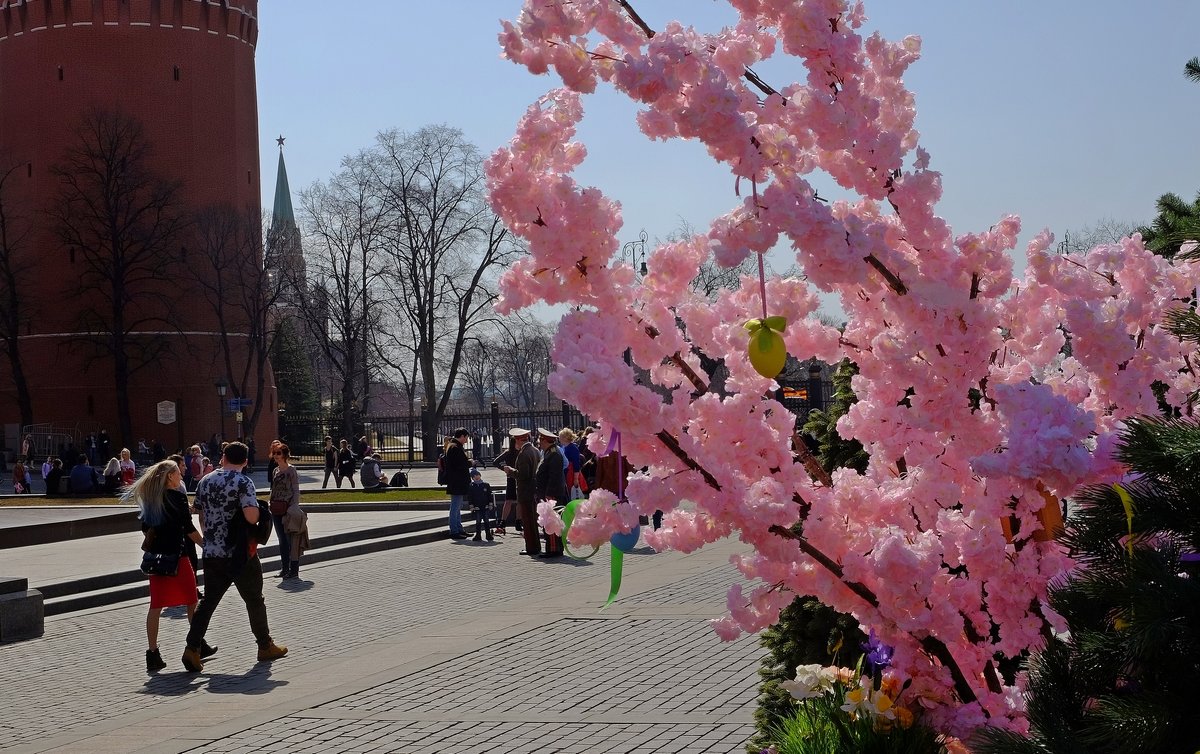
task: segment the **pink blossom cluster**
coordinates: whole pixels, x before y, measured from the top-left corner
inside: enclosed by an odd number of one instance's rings
[[[1011,257],[1021,224],[1009,215],[984,232],[956,235],[936,213],[942,182],[914,128],[914,99],[901,78],[920,53],[920,40],[862,36],[863,6],[843,0],[730,0],[740,20],[714,34],[673,22],[652,35],[623,5],[606,0],[527,0],[516,22],[505,22],[500,38],[506,57],[538,74],[553,70],[564,83],[529,108],[511,142],[486,163],[491,204],[531,251],[502,280],[502,308],[511,311],[541,301],[573,306],[558,328],[551,388],[601,423],[590,448],[602,453],[612,430],[620,430],[624,453],[639,470],[626,489],[631,507],[599,494],[580,507],[569,536],[573,544],[600,544],[642,512],[667,511],[664,528],[646,536],[655,547],[687,551],[735,535],[749,546],[734,562],[755,587],[733,587],[716,628],[726,639],[770,625],[795,594],[810,594],[855,617],[895,648],[893,669],[907,677],[933,725],[960,737],[985,724],[1024,729],[1021,686],[1004,683],[995,661],[1037,648],[1058,619],[1045,607],[1046,584],[1071,564],[1060,547],[1040,534],[1044,490],[1066,497],[1081,485],[1115,479],[1123,471],[1112,459],[1113,434],[1127,416],[1157,410],[1150,384],[1162,380],[1174,406],[1199,386],[1183,345],[1159,323],[1196,284],[1195,268],[1166,262],[1145,250],[1137,236],[1078,255],[1055,254],[1049,233],[1029,244],[1026,275],[1016,280]],[[586,92],[608,85],[644,106],[637,120],[647,138],[699,140],[747,191],[702,234],[654,249],[644,281],[613,259],[622,226],[618,203],[571,178],[586,152],[574,139]],[[710,257],[727,266],[782,243],[792,248],[805,279],[774,277],[766,282],[766,313],[788,317],[785,345],[794,357],[857,363],[853,388],[859,400],[837,426],[842,437],[859,439],[872,458],[865,474],[839,469],[829,479],[813,479],[789,446],[796,418],[770,396],[776,385],[749,365],[743,323],[763,312],[757,279],[707,300],[689,287],[700,265]],[[776,88],[758,82],[746,68],[781,52],[804,65],[802,80]],[[837,295],[849,319],[842,333],[815,320],[817,290]],[[826,202],[805,177],[817,171],[831,177],[852,199]],[[729,373],[721,391],[711,388],[698,355],[723,362]],[[639,380],[622,358],[626,348],[650,380]]]

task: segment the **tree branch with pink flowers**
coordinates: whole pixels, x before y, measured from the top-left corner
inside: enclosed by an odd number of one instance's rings
[[[1198,382],[1185,360],[1190,350],[1159,323],[1195,286],[1195,269],[1148,253],[1137,236],[1070,257],[1054,254],[1048,232],[1028,244],[1025,275],[1015,278],[1011,256],[1021,224],[1006,215],[985,231],[956,235],[936,213],[942,183],[914,127],[914,101],[901,76],[919,58],[920,40],[862,36],[863,6],[838,0],[731,0],[739,21],[713,34],[676,22],[654,31],[627,1],[531,0],[499,34],[505,57],[536,74],[551,72],[563,83],[528,108],[510,144],[491,155],[486,165],[491,205],[530,250],[503,277],[501,307],[511,312],[540,302],[570,304],[557,333],[551,388],[601,423],[592,448],[601,451],[611,431],[621,431],[624,453],[641,472],[630,478],[627,506],[602,491],[589,498],[570,529],[573,543],[597,543],[654,509],[667,511],[664,528],[646,537],[654,547],[688,551],[733,535],[749,546],[735,564],[757,587],[730,590],[727,615],[713,623],[724,638],[769,626],[795,594],[810,594],[857,619],[894,647],[893,668],[909,677],[933,727],[963,737],[985,723],[1024,729],[1020,679],[1002,679],[995,665],[1038,646],[1057,618],[1045,605],[1047,582],[1071,565],[1064,551],[1043,533],[1044,490],[1063,498],[1084,484],[1115,479],[1124,471],[1110,456],[1115,431],[1125,417],[1158,411],[1151,383],[1166,383],[1168,403],[1181,407]],[[622,226],[618,202],[572,178],[587,149],[574,138],[587,94],[607,86],[641,104],[636,123],[648,139],[694,139],[748,191],[700,235],[661,245],[650,254],[644,280],[616,260]],[[816,479],[789,448],[796,418],[772,398],[775,382],[757,373],[747,357],[746,323],[764,312],[787,319],[784,344],[795,357],[856,361],[856,403],[838,425],[839,434],[860,441],[872,458],[865,474],[844,469]],[[706,259],[728,266],[779,247],[790,249],[805,278],[770,276],[708,300],[688,286]],[[772,87],[751,68],[776,55],[795,60],[800,81]],[[818,291],[837,295],[849,319],[842,333],[817,321]],[[699,355],[724,363],[730,375],[719,392],[702,380]],[[854,199],[826,201],[809,180],[824,174]],[[623,358],[626,348],[652,384],[642,384]],[[647,170],[646,178],[670,187],[671,176]]]

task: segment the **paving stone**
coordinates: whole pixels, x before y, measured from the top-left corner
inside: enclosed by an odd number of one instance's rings
[[[607,591],[607,562],[574,566],[519,558],[520,540],[490,547],[434,543],[301,569],[310,583],[297,592],[277,588],[278,581],[267,579],[267,606],[274,637],[291,648],[290,656],[271,665],[257,663],[244,609],[234,590],[221,603],[207,638],[222,649],[199,676],[181,672],[179,657],[187,624],[182,608],[165,611],[159,641],[169,670],[148,677],[143,670],[145,602],[48,619],[43,639],[0,647],[0,688],[5,689],[5,712],[0,718],[0,751],[119,751],[120,736],[141,735],[154,751],[237,752],[479,752],[507,754],[538,752],[741,752],[753,731],[752,717],[761,649],[753,636],[722,644],[701,617],[677,613],[680,606],[703,605],[709,618],[721,614],[725,588],[740,578],[727,562],[734,545],[706,555],[642,554],[628,558],[624,595],[608,615],[597,612]]]

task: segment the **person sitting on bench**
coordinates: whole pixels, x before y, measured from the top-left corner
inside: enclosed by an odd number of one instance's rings
[[[360,478],[363,490],[367,492],[381,492],[389,489],[388,478],[381,470],[380,459],[380,454],[376,452],[368,456],[363,460],[360,472]]]

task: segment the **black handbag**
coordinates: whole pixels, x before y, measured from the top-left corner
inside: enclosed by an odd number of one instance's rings
[[[148,575],[171,576],[177,575],[180,556],[149,552],[145,552],[143,556],[140,569],[143,573]]]

